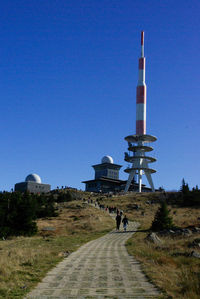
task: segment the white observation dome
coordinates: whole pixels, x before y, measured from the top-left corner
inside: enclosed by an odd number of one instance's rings
[[[35,182],[41,184],[41,179],[39,175],[35,174],[30,174],[26,177],[25,181],[27,182],[30,181]]]
[[[101,160],[102,165],[104,163],[109,163],[113,164],[114,162],[113,163],[113,158],[112,157],[107,155],[108,156],[104,156]]]

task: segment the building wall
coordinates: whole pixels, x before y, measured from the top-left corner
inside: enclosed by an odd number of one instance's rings
[[[51,187],[49,184],[41,184],[34,182],[21,182],[23,183],[19,183],[15,184],[15,191],[26,192],[24,191],[29,191],[31,193],[36,193],[34,194],[41,193],[46,193],[50,191]]]
[[[101,190],[101,186],[100,182],[96,181],[98,182],[92,182],[86,183],[86,186],[85,191],[92,192],[99,192]]]
[[[121,187],[115,183],[103,181],[97,181],[95,182],[90,182],[86,183],[86,187],[85,191],[92,192],[103,192],[101,193],[116,192],[121,191]]]
[[[99,164],[101,165],[96,165],[94,166],[95,170],[95,179],[102,178],[100,177],[105,177],[113,179],[119,179],[119,167],[116,168],[113,164]]]
[[[108,169],[108,172],[107,177],[110,178],[115,179],[119,179],[119,171],[117,170],[112,169]]]
[[[93,181],[85,183],[86,184],[85,191],[92,192],[100,192],[104,193],[113,192],[117,192],[124,191],[126,183],[126,181],[124,181],[124,183],[120,185],[113,182],[100,181],[96,180],[98,181]],[[138,184],[132,184],[130,190],[128,191],[137,192],[138,192]],[[142,192],[150,192],[152,191],[151,188],[150,188],[143,186],[142,187]]]
[[[107,171],[108,173],[107,169],[97,169],[99,170],[95,170],[95,179],[97,179],[103,176],[106,177],[107,177]]]

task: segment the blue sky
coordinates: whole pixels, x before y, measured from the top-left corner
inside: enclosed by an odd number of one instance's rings
[[[147,133],[157,136],[153,154],[158,160],[154,165],[158,172],[152,176],[156,187],[163,186],[166,190],[179,189],[183,176],[191,188],[199,183],[200,111],[200,20],[199,16],[200,4],[199,0],[170,0],[166,1],[148,0],[100,0],[73,0],[24,1],[9,0],[0,2],[0,83],[1,115],[0,119],[1,153],[1,161],[0,190],[10,190],[16,182],[22,182],[29,173],[38,173],[44,183],[50,183],[53,187],[65,185],[84,189],[83,180],[91,179],[95,176],[91,165],[99,163],[104,155],[111,155],[115,163],[123,165],[120,175],[122,180],[128,177],[122,170],[128,165],[123,160],[127,145],[123,137],[135,133],[136,91],[138,68],[138,58],[140,54],[140,31],[145,30],[146,81],[147,87]]]

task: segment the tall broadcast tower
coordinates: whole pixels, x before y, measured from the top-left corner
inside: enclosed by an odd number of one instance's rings
[[[125,153],[125,161],[131,163],[132,163],[132,167],[128,167],[124,172],[129,173],[129,177],[125,188],[125,192],[128,191],[132,181],[138,175],[138,180],[139,192],[143,191],[142,190],[142,175],[145,175],[153,192],[156,191],[155,190],[151,174],[157,171],[149,167],[149,163],[155,162],[156,159],[145,154],[148,152],[150,152],[154,149],[148,144],[157,140],[156,136],[146,135],[146,95],[145,72],[145,68],[144,45],[144,33],[142,30],[141,35],[141,56],[139,59],[139,70],[136,100],[136,134],[125,137],[125,139],[128,143],[128,151],[132,153]]]

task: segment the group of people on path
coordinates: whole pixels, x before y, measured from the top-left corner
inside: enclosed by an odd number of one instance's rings
[[[126,231],[128,223],[128,219],[125,214],[124,218],[123,215],[123,211],[118,209],[118,208],[114,206],[112,207],[108,206],[104,207],[106,206],[98,202],[98,200],[93,202],[92,198],[87,200],[88,203],[88,204],[92,204],[94,203],[96,208],[97,207],[100,208],[102,210],[108,211],[110,214],[115,213],[117,214],[115,220],[116,218],[116,229],[119,230],[122,222],[123,226],[124,231]],[[86,200],[84,199],[83,199],[85,203]]]
[[[126,214],[122,220],[122,213],[118,212],[116,218],[116,229],[119,230],[120,228],[121,221],[123,224],[124,231],[126,231],[128,223],[128,217],[127,219]]]

